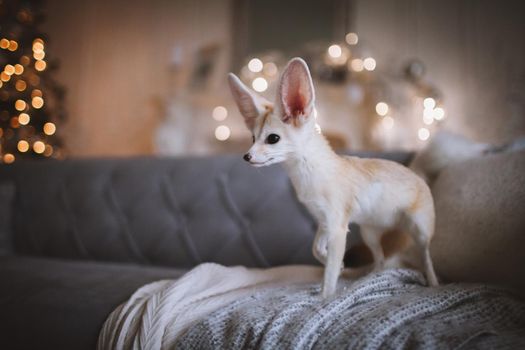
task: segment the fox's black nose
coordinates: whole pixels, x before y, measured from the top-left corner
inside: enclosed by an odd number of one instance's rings
[[[248,162],[250,161],[252,157],[251,156],[249,153],[246,153],[243,157],[244,160]]]

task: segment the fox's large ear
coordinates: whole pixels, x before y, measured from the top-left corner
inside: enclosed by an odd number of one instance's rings
[[[250,130],[254,127],[256,118],[263,114],[270,105],[272,104],[262,97],[257,95],[244,85],[237,76],[232,73],[229,73],[228,80],[232,94],[238,106],[240,112],[244,117],[246,125]]]
[[[314,107],[315,93],[310,73],[307,64],[300,58],[293,58],[286,67],[281,78],[279,86],[278,101],[281,106],[282,120],[286,123],[291,123],[297,126],[312,114]]]

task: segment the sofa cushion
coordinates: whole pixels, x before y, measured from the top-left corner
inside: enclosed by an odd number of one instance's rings
[[[436,231],[431,247],[433,259],[437,274],[447,281],[480,282],[499,284],[520,289],[525,296],[525,177],[525,151],[519,151],[492,155],[469,160],[462,163],[450,165],[441,172],[432,188],[436,210]]]
[[[298,201],[287,176],[280,165],[255,169],[242,160],[240,155],[180,159],[144,157],[113,159],[79,159],[43,162],[21,161],[0,169],[0,180],[15,181],[17,188],[14,216],[15,248],[18,254],[74,259],[127,262],[179,267],[191,267],[203,262],[215,262],[225,265],[243,265],[251,267],[266,267],[287,264],[316,264],[311,249],[317,225],[303,206]],[[368,154],[359,155],[388,158],[405,163],[410,157],[410,153]]]
[[[128,298],[136,289],[145,284],[156,280],[178,278],[184,271],[180,270],[137,266],[126,264],[106,264],[87,262],[77,262],[23,257],[5,256],[0,258],[0,279],[1,283],[0,294],[0,326],[2,337],[2,348],[9,349],[95,349],[98,335],[104,321],[113,309]]]

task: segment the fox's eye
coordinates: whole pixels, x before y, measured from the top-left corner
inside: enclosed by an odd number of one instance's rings
[[[280,136],[276,134],[271,134],[267,136],[266,143],[270,144],[274,144],[278,142],[280,140]]]
[[[255,137],[256,136],[252,135],[252,143],[255,143]]]

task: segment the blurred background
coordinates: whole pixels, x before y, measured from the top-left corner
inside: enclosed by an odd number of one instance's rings
[[[278,75],[290,57],[304,57],[311,68],[316,88],[319,125],[336,149],[369,150],[416,150],[424,146],[439,129],[448,130],[478,141],[503,143],[525,134],[525,6],[522,1],[424,0],[287,0],[234,0],[68,1],[64,0],[30,1],[2,0],[0,4],[1,28],[0,39],[0,112],[2,161],[8,163],[27,157],[125,156],[134,155],[195,155],[243,152],[251,140],[229,92],[225,78],[229,71],[236,72],[246,84],[273,101]]]

